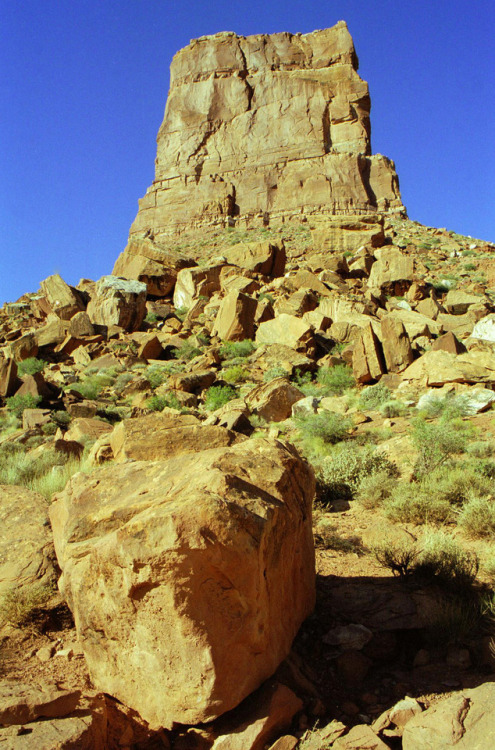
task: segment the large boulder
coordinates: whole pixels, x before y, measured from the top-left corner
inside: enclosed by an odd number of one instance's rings
[[[160,297],[168,295],[173,289],[175,285],[178,271],[183,268],[192,265],[193,261],[187,259],[165,248],[155,244],[150,238],[143,238],[135,237],[130,241],[115,263],[113,271],[113,275],[137,280],[146,284],[148,294]]]
[[[183,415],[159,413],[137,418],[125,419],[117,424],[110,436],[110,444],[116,461],[137,460],[158,460],[195,452],[208,448],[226,447],[242,439],[239,435],[216,425],[203,426],[197,418],[192,415]]]
[[[74,614],[78,634],[94,685],[136,710],[153,727],[171,727],[173,721],[188,724],[210,721],[237,705],[275,671],[288,652],[300,624],[313,609],[315,597],[315,575],[311,515],[314,480],[312,471],[291,446],[262,439],[156,462],[137,461],[103,468],[92,477],[77,474],[51,505],[50,514],[58,559],[63,572],[59,585]]]
[[[129,331],[134,331],[138,329],[146,315],[146,297],[147,289],[146,284],[138,281],[131,281],[112,276],[104,276],[96,284],[95,292],[88,305],[87,310],[91,323],[107,327],[117,326]]]
[[[256,333],[256,342],[260,344],[282,344],[299,351],[304,351],[313,340],[313,329],[311,325],[296,316],[282,313],[275,318],[264,322],[260,324]]]
[[[277,277],[283,276],[285,270],[286,258],[286,252],[283,242],[279,243],[267,242],[254,242],[250,243],[240,243],[222,252],[228,263],[255,272],[268,276]]]
[[[252,338],[254,334],[254,324],[257,307],[257,302],[254,298],[235,290],[228,293],[222,301],[216,317],[212,333],[213,335],[217,335],[220,339],[230,341],[239,341]]]
[[[71,287],[61,278],[59,274],[54,274],[41,282],[40,286],[42,294],[44,295],[51,311],[64,320],[68,320],[74,316],[77,312],[84,310],[85,306],[81,296],[75,289]]]

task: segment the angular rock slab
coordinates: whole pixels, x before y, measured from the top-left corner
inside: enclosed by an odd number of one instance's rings
[[[495,719],[493,709],[495,694],[495,683],[489,682],[472,689],[453,694],[410,720],[405,727],[402,740],[404,750],[449,750],[450,748],[458,750],[486,750],[495,746]]]
[[[50,508],[57,554],[63,573],[60,586],[75,616],[79,636],[94,684],[136,710],[154,728],[171,726],[173,722],[191,724],[209,721],[236,706],[276,669],[288,652],[299,625],[314,607],[315,587],[314,549],[311,526],[311,506],[314,489],[313,472],[292,447],[271,440],[257,440],[156,462],[137,462],[104,468],[91,478],[76,475]]]

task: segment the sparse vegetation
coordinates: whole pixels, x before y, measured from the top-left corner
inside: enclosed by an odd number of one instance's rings
[[[21,418],[24,410],[38,407],[42,400],[42,396],[34,396],[30,394],[17,394],[6,399],[7,409],[13,413],[17,418]]]
[[[245,339],[241,341],[227,341],[222,344],[220,348],[220,357],[224,360],[230,360],[240,358],[245,358],[251,355],[255,349],[255,345],[253,341],[249,339]]]
[[[329,368],[323,367],[319,367],[317,374],[317,382],[324,386],[327,391],[333,395],[343,395],[345,391],[354,387],[355,383],[351,368],[347,365],[343,364]]]
[[[40,609],[45,606],[53,594],[53,590],[50,586],[40,583],[28,585],[13,587],[0,599],[0,621],[7,622],[15,627],[22,628],[32,625]]]
[[[22,377],[24,375],[33,375],[44,370],[46,363],[44,360],[39,359],[35,357],[30,357],[17,363],[18,371],[18,375]]]
[[[205,399],[204,403],[207,410],[214,411],[220,408],[236,397],[237,393],[233,387],[227,385],[225,386],[212,386],[208,388],[205,394]]]

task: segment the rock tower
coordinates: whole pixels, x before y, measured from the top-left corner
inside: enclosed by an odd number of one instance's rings
[[[131,228],[131,237],[146,234],[162,238],[204,226],[255,225],[315,214],[343,215],[403,210],[394,163],[383,155],[370,155],[370,97],[367,83],[358,76],[358,59],[346,23],[341,21],[334,27],[304,35],[284,33],[243,37],[229,31],[196,39],[174,56],[171,68],[171,83],[164,119],[158,133],[155,180],[139,203],[139,212]]]

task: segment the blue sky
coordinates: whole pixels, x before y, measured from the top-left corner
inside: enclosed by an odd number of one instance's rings
[[[346,19],[360,60],[360,74],[370,85],[372,104],[372,149],[395,160],[409,218],[495,242],[495,54],[493,42],[494,7],[492,0],[338,1],[253,0],[249,3],[150,0],[3,0],[0,57],[0,226],[0,303],[17,299],[23,292],[36,291],[42,279],[57,271],[72,285],[82,277],[95,279],[111,271],[115,259],[126,243],[128,230],[137,210],[137,202],[153,179],[156,137],[166,102],[169,66],[173,54],[195,37],[228,29],[243,35],[286,31],[306,33]]]

